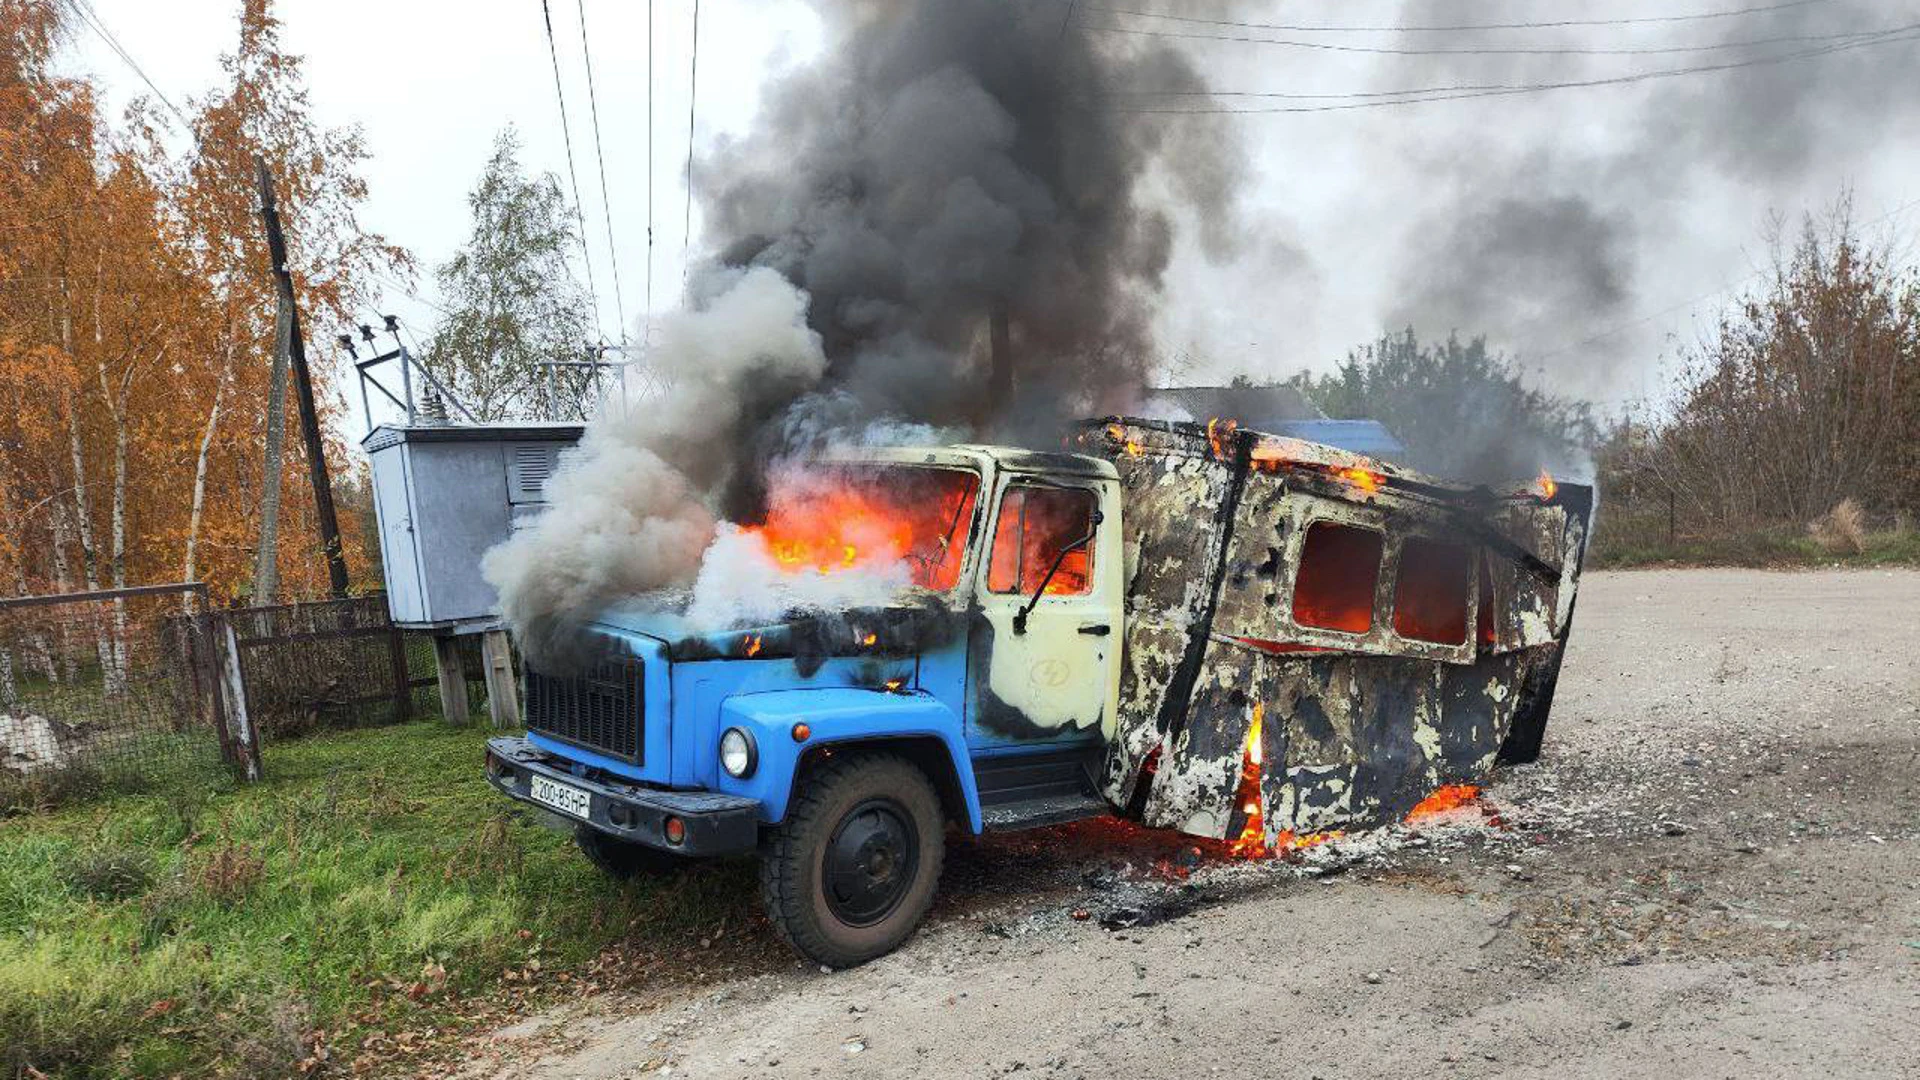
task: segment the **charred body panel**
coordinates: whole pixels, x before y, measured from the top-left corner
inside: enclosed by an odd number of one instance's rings
[[[1231,427],[1115,418],[1086,425],[1079,442],[1113,461],[1121,476],[1127,547],[1127,635],[1117,728],[1107,750],[1104,794],[1151,825],[1225,839],[1245,824],[1235,797],[1253,721],[1261,716],[1262,817],[1269,836],[1375,825],[1398,819],[1438,786],[1483,779],[1498,760],[1525,761],[1537,755],[1571,618],[1591,507],[1591,489],[1565,484],[1552,493],[1507,494],[1450,484],[1333,449]],[[1315,528],[1358,540],[1360,555],[1330,563],[1354,610],[1328,618],[1321,584],[1301,585],[1309,534]],[[1458,592],[1459,611],[1440,625],[1422,625],[1409,613],[1434,606],[1408,590],[1431,578]],[[1435,575],[1435,562],[1463,561]]]

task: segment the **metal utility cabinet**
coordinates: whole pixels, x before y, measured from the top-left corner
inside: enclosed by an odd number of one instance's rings
[[[464,673],[453,638],[459,634],[480,632],[495,723],[516,724],[518,713],[509,645],[499,619],[498,596],[479,571],[483,554],[545,508],[545,483],[557,467],[561,453],[577,444],[583,429],[579,423],[377,425],[362,441],[370,460],[384,576],[391,617],[399,627],[434,631],[443,704],[450,720],[463,721],[467,711]]]

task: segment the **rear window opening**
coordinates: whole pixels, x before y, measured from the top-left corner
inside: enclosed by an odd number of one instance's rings
[[[1472,552],[1465,546],[1414,537],[1404,540],[1395,585],[1393,625],[1396,635],[1411,640],[1450,645],[1463,645],[1467,639],[1472,559]]]
[[[1383,536],[1379,531],[1327,521],[1315,521],[1307,529],[1295,579],[1293,614],[1296,625],[1362,635],[1372,628],[1374,600],[1383,549]]]

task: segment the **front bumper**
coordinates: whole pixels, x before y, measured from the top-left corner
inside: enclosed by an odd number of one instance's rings
[[[589,793],[588,818],[570,818],[615,838],[686,856],[717,856],[751,851],[757,846],[760,804],[756,800],[714,792],[661,790],[613,781],[585,779],[572,774],[563,758],[550,754],[520,737],[499,737],[488,740],[488,781],[503,794],[559,816],[568,817],[530,797],[531,776],[538,775]],[[685,825],[685,841],[675,845],[666,839],[665,822],[676,817]]]

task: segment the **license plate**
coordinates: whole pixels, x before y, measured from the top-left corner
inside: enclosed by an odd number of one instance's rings
[[[542,776],[535,775],[530,777],[530,795],[532,799],[553,809],[584,820],[589,818],[590,792],[552,780]]]

